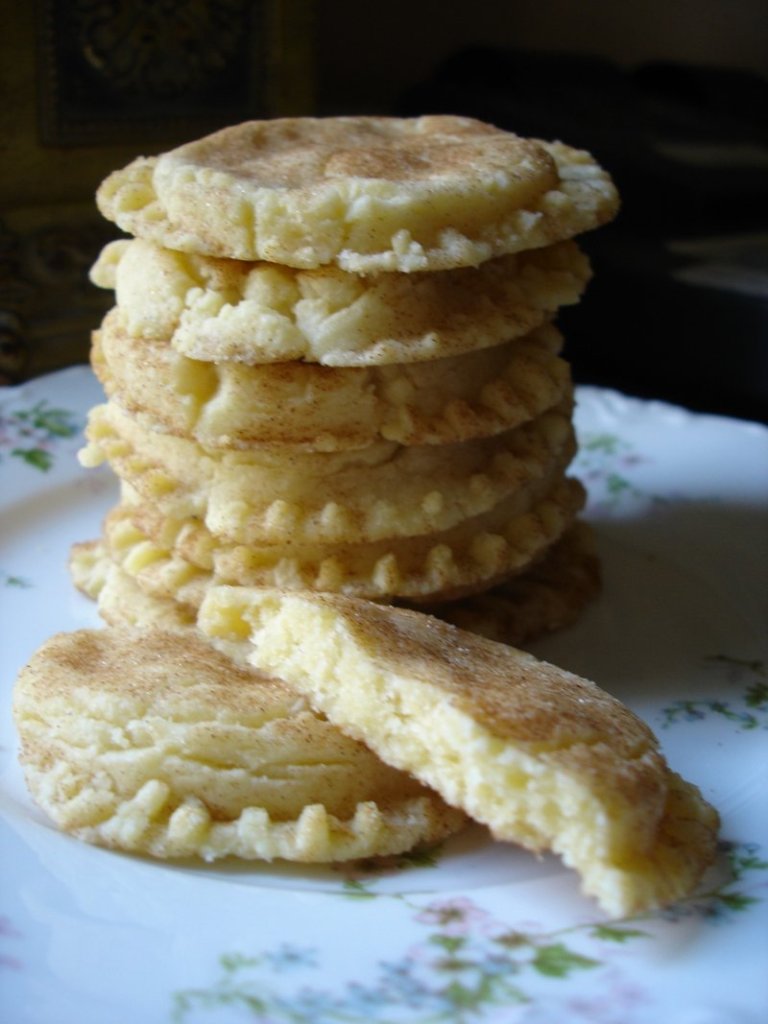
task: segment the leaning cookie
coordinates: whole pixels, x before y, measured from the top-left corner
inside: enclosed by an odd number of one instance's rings
[[[210,636],[251,643],[250,662],[265,671],[276,671],[348,734],[362,740],[385,761],[411,773],[492,830],[496,837],[536,850],[550,849],[581,875],[583,887],[611,915],[621,916],[668,904],[690,893],[715,855],[718,816],[695,788],[669,769],[651,730],[619,701],[590,682],[517,650],[450,626],[423,614],[329,594],[287,593],[220,587],[207,592],[197,624]]]
[[[35,654],[20,674],[14,692],[14,710],[26,780],[33,798],[59,827],[93,844],[164,858],[199,857],[208,860],[229,856],[251,859],[327,862],[397,853],[441,839],[460,828],[467,819],[415,780],[383,764],[376,756],[311,710],[305,700],[286,685],[231,660],[189,629],[186,633],[112,628],[55,635]]]

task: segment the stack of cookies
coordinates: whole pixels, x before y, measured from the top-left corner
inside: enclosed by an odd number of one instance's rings
[[[562,305],[577,302],[589,278],[589,265],[573,238],[613,217],[618,199],[610,179],[585,151],[518,137],[467,118],[395,119],[356,117],[246,122],[154,158],[140,158],[104,181],[97,196],[101,212],[134,237],[107,245],[91,274],[96,285],[115,289],[117,303],[93,338],[92,362],[109,398],[91,412],[82,462],[91,466],[107,460],[121,481],[120,503],[107,515],[101,539],[74,547],[72,573],[109,621],[193,623],[207,589],[220,583],[328,592],[417,607],[506,642],[517,643],[570,621],[597,587],[596,561],[579,516],[585,492],[567,471],[575,452],[572,385],[553,318]]]
[[[610,914],[627,915],[690,893],[715,853],[717,816],[695,789],[670,770],[649,728],[597,686],[477,632],[515,642],[568,621],[595,589],[594,559],[578,523],[584,490],[567,472],[575,450],[570,379],[553,319],[560,305],[578,300],[590,272],[572,237],[610,218],[618,202],[611,182],[586,153],[516,137],[471,120],[430,117],[404,121],[363,118],[277,121],[242,125],[115,173],[98,192],[102,211],[135,237],[108,246],[92,273],[97,284],[117,289],[117,303],[94,338],[93,363],[109,399],[91,412],[84,463],[109,462],[120,479],[121,495],[98,540],[75,546],[71,563],[77,584],[96,599],[109,627],[54,636],[31,658],[14,687],[14,710],[28,788],[58,827],[86,841],[152,856],[330,861],[397,853],[445,838],[474,818],[500,839],[559,854]],[[397,605],[406,603],[472,627],[471,632]]]

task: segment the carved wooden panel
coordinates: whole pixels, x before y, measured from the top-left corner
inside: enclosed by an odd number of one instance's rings
[[[194,0],[174,3],[161,0],[40,0],[38,26],[42,141],[56,145],[134,138],[138,141],[190,137],[220,124],[268,114],[265,86],[269,4],[247,0]]]

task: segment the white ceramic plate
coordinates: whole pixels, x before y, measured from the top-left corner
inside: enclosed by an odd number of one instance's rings
[[[378,870],[320,870],[247,865],[163,864],[93,848],[56,832],[27,799],[17,761],[9,703],[17,669],[51,633],[97,623],[93,608],[71,587],[65,564],[70,543],[97,535],[102,514],[117,497],[109,471],[83,471],[74,459],[86,411],[102,397],[88,369],[77,367],[0,394],[0,757],[0,1007],[4,1024],[279,1024],[424,1024],[438,1022],[517,1024],[758,1024],[768,1018],[768,688],[765,629],[768,613],[768,430],[589,388],[580,390],[577,421],[582,447],[577,466],[590,491],[589,518],[596,524],[605,568],[604,593],[576,627],[535,646],[536,653],[595,680],[631,705],[657,731],[671,765],[699,785],[723,816],[721,857],[699,894],[663,912],[612,922],[579,893],[578,879],[555,859],[492,843],[481,829],[468,833],[426,858],[401,858]]]

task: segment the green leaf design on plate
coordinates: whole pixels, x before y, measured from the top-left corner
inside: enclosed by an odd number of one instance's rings
[[[27,413],[20,413],[19,418],[28,420],[36,431],[40,431],[49,437],[71,437],[76,433],[78,428],[75,424],[72,412],[59,408],[50,408],[45,401],[40,401]]]
[[[634,468],[650,462],[649,458],[638,453],[632,444],[624,438],[615,433],[599,433],[581,437],[577,456],[574,465],[576,473],[586,485],[590,495],[590,501],[600,507],[614,510],[626,500],[661,502],[666,498],[646,492],[632,480]]]
[[[768,727],[768,672],[764,663],[760,660],[747,659],[718,654],[704,659],[708,665],[722,671],[724,683],[731,686],[739,686],[741,692],[733,699],[683,699],[675,701],[661,710],[662,727],[667,728],[681,723],[702,721],[715,717],[731,722],[744,732]]]
[[[50,452],[37,448],[24,449],[16,448],[11,451],[11,455],[20,459],[30,466],[47,472],[51,467],[53,463],[53,458]]]
[[[615,455],[619,452],[621,445],[626,443],[617,434],[609,433],[602,433],[589,436],[582,441],[580,447],[582,451],[591,452],[599,452],[608,455]]]
[[[624,943],[635,938],[647,938],[649,934],[645,931],[626,927],[618,927],[607,925],[596,925],[591,932],[592,936],[600,940],[618,943]]]
[[[75,414],[65,409],[50,406],[46,400],[41,400],[31,407],[18,409],[9,413],[0,413],[0,450],[6,448],[10,456],[39,471],[48,472],[53,464],[56,444],[61,440],[73,437],[79,434],[81,426]]]
[[[27,589],[32,587],[33,585],[30,581],[23,577],[0,572],[0,578],[4,586],[13,587],[20,589]]]
[[[538,949],[532,961],[533,967],[541,974],[555,978],[562,978],[567,976],[572,970],[592,968],[599,966],[599,961],[573,952],[561,943],[555,943]]]
[[[437,934],[430,937],[429,942],[442,948],[449,952],[454,953],[460,949],[466,944],[466,940],[461,936],[457,936]]]
[[[445,844],[439,843],[395,855],[364,859],[355,863],[354,866],[342,865],[335,869],[344,875],[342,891],[344,895],[353,898],[376,898],[378,894],[371,888],[378,877],[414,868],[425,868],[436,867]]]
[[[346,879],[343,884],[343,894],[349,898],[360,899],[377,899],[377,894],[371,891],[368,884],[357,879]]]

